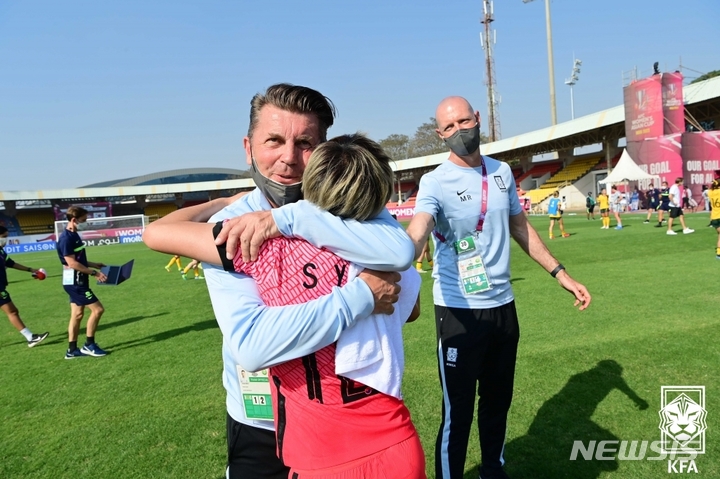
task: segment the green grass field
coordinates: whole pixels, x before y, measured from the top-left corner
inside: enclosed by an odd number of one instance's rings
[[[687,215],[694,235],[667,237],[662,229],[642,224],[641,216],[627,217],[624,231],[600,230],[600,222],[573,215],[565,218],[571,238],[551,240],[548,246],[574,277],[585,284],[593,296],[592,306],[582,313],[573,309],[570,295],[513,244],[512,277],[521,323],[521,339],[506,450],[507,470],[512,478],[656,478],[668,475],[668,461],[569,460],[573,440],[659,440],[660,386],[705,386],[707,415],[706,452],[694,461],[702,477],[720,477],[720,381],[717,374],[720,364],[720,262],[713,257],[717,233],[707,226],[707,214]],[[0,358],[2,381],[0,391],[0,478],[224,478],[225,444],[225,411],[221,372],[221,336],[215,324],[204,281],[181,281],[177,272],[167,273],[163,267],[170,258],[136,245],[89,248],[89,259],[115,265],[135,258],[133,279],[117,287],[93,287],[107,309],[95,339],[112,354],[104,358],[63,359],[67,339],[68,301],[61,286],[59,261],[54,253],[36,253],[12,256],[17,262],[49,271],[49,278],[43,282],[32,280],[29,274],[10,269],[8,289],[26,324],[35,332],[50,331],[51,336],[36,348],[28,349],[23,338],[3,318],[0,328]],[[441,396],[437,375],[430,273],[424,275],[421,318],[405,328],[407,364],[404,388],[406,399],[426,451],[428,475],[434,478],[434,442],[439,422]],[[465,478],[476,478],[479,453],[477,434],[472,434]],[[531,220],[546,238],[547,219],[536,216]]]

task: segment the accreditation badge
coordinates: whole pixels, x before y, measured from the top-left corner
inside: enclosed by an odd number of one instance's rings
[[[462,287],[464,294],[469,295],[485,292],[492,289],[492,285],[489,278],[480,252],[476,248],[474,236],[469,236],[454,243],[455,249],[458,256],[458,268]]]
[[[273,415],[271,393],[269,379],[269,370],[265,369],[257,372],[249,372],[237,365],[238,379],[245,409],[245,414],[248,419],[273,420]]]
[[[74,269],[64,265],[63,264],[62,283],[63,286],[68,285],[74,285],[75,283],[75,271]]]

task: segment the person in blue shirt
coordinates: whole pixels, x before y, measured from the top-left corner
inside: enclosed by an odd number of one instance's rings
[[[62,285],[70,299],[71,314],[68,330],[68,348],[65,355],[65,359],[73,359],[85,356],[102,357],[108,353],[95,342],[95,334],[100,320],[105,310],[102,304],[89,286],[89,277],[96,277],[99,282],[104,282],[108,279],[105,274],[97,269],[105,267],[104,263],[92,262],[88,261],[85,246],[78,232],[79,225],[87,221],[88,211],[78,206],[72,206],[65,212],[68,223],[58,239],[56,247],[60,261],[63,266]],[[77,347],[80,325],[84,316],[85,306],[91,310],[86,327],[86,341],[82,348]]]
[[[522,211],[511,169],[506,163],[480,154],[480,116],[463,97],[454,96],[443,99],[436,111],[437,133],[450,150],[448,160],[421,178],[416,204],[416,213],[407,229],[418,254],[431,231],[434,245],[433,291],[437,337],[437,353],[442,391],[442,418],[435,446],[435,474],[438,479],[463,478],[469,437],[478,395],[478,425],[482,460],[479,473],[481,479],[505,479],[503,452],[508,413],[512,398],[519,329],[510,277],[510,242],[511,238],[573,296],[575,305],[584,310],[590,303],[591,297],[586,288],[569,276],[564,267],[549,251]]]
[[[4,248],[8,241],[9,231],[4,225],[0,225],[0,308],[7,316],[10,322],[23,336],[26,339],[28,347],[32,348],[48,337],[49,333],[45,332],[41,334],[33,334],[29,328],[27,328],[20,317],[19,312],[6,289],[8,284],[6,268],[12,268],[21,271],[29,272],[34,275],[38,274],[38,270],[18,263],[8,257],[7,253]]]
[[[346,221],[301,200],[302,177],[310,155],[319,143],[326,141],[327,131],[334,122],[334,105],[318,91],[302,86],[276,84],[252,98],[248,135],[243,140],[247,159],[256,187],[252,192],[180,209],[151,224],[142,238],[150,248],[168,253],[192,256],[198,241],[214,241],[204,223],[225,221],[225,227],[218,236],[218,243],[227,240],[227,253],[233,258],[239,244],[245,261],[254,261],[264,240],[277,234],[300,237],[366,269],[357,277],[327,296],[306,303],[280,307],[267,307],[262,303],[254,280],[247,275],[227,272],[222,267],[205,264],[204,271],[214,311],[223,336],[223,383],[226,389],[228,462],[226,476],[230,479],[258,478],[287,479],[289,470],[276,455],[274,427],[272,420],[249,417],[241,391],[239,370],[256,371],[313,353],[337,341],[342,331],[373,313],[391,313],[398,298],[400,271],[408,268],[416,256],[413,243],[398,222],[385,210],[377,217],[366,222]],[[261,239],[252,235],[261,232],[267,234]]]
[[[562,202],[559,196],[559,192],[555,191],[549,200],[548,205],[548,215],[550,220],[549,231],[549,239],[554,239],[554,227],[556,220],[558,223],[561,235],[564,238],[571,236],[564,231],[564,225],[562,216],[563,214],[563,209],[564,197]]]

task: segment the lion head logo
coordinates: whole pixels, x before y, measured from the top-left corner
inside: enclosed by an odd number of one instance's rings
[[[706,410],[685,394],[682,393],[664,407],[660,412],[660,428],[665,434],[682,448],[686,448],[690,442],[697,439],[707,429],[706,420]]]

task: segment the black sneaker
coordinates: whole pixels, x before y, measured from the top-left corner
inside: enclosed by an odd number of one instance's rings
[[[49,332],[45,332],[41,334],[33,334],[31,339],[27,341],[29,349],[35,346],[40,343],[49,336]]]
[[[651,221],[648,220],[644,220],[646,221],[643,221],[643,223],[647,224]]]

